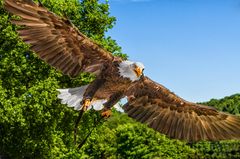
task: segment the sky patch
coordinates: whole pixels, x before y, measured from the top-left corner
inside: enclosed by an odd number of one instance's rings
[[[135,3],[144,2],[150,2],[154,0],[110,0],[109,1],[115,2],[119,2],[128,3],[126,2],[130,3],[129,2]]]

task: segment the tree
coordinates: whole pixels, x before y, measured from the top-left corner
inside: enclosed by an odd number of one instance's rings
[[[57,94],[56,88],[70,87],[85,84],[91,81],[93,77],[87,74],[82,74],[77,78],[73,80],[52,68],[38,58],[29,50],[29,46],[22,42],[18,37],[16,31],[19,27],[11,25],[9,21],[12,17],[3,10],[3,0],[1,0],[0,5],[0,94],[0,152],[7,154],[11,157],[24,158],[53,158],[61,156],[76,150],[73,144],[72,134],[73,126],[75,119],[78,114],[74,111],[61,104],[56,98]],[[103,34],[109,29],[112,28],[115,22],[115,17],[109,16],[109,5],[106,3],[100,3],[96,0],[84,0],[80,1],[74,0],[47,0],[41,2],[48,8],[61,16],[66,16],[71,19],[74,24],[85,34],[92,38],[98,43],[110,51],[117,54],[121,53],[121,49],[111,37],[107,37]]]
[[[236,95],[232,95],[219,100],[215,99],[211,99],[210,101],[202,103],[203,104],[216,107],[218,110],[227,112],[233,114],[237,115],[240,114],[240,94],[234,94]]]
[[[114,115],[101,126],[93,132],[84,146],[81,150],[81,154],[83,154],[88,158],[123,158],[121,159],[130,158],[147,158],[145,159],[152,158],[193,158],[198,156],[197,151],[193,149],[184,142],[176,140],[172,140],[161,134],[149,128],[145,124],[138,123],[131,119],[125,114],[120,114],[115,111]]]
[[[226,158],[240,158],[240,141],[220,141],[218,142],[201,142],[194,144],[191,145],[191,147],[195,149],[201,154],[202,158],[221,158],[219,159]],[[239,115],[240,109],[240,96],[239,94],[235,94],[218,100],[216,99],[211,99],[210,101],[201,103],[202,104],[212,106],[216,108],[221,111],[227,112],[232,114]]]

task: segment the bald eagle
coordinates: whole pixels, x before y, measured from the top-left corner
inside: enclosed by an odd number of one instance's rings
[[[129,116],[170,137],[191,142],[203,140],[209,140],[213,141],[229,139],[240,139],[240,117],[217,111],[215,108],[189,102],[179,97],[163,86],[153,81],[149,78],[143,75],[144,65],[141,63],[124,60],[118,57],[114,57],[111,53],[105,50],[91,40],[79,31],[68,19],[62,18],[51,12],[41,5],[37,4],[30,0],[4,0],[4,8],[9,12],[20,17],[20,20],[12,20],[13,24],[24,26],[23,29],[18,30],[19,35],[23,41],[31,45],[31,48],[41,59],[70,77],[75,77],[81,72],[88,72],[96,75],[96,79],[91,83],[87,85],[75,88],[63,89],[58,90],[60,93],[58,97],[63,103],[77,110],[86,110],[92,107],[97,110],[101,110],[103,116],[108,116],[112,107],[123,97],[127,97],[128,101],[123,107],[125,111]]]

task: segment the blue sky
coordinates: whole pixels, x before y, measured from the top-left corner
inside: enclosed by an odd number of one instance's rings
[[[117,17],[117,22],[114,28],[107,33],[122,46],[123,52],[128,54],[131,60],[143,62],[146,68],[145,74],[185,99],[194,102],[206,101],[212,98],[221,98],[236,93],[240,93],[240,7],[240,0],[109,0],[111,15]]]

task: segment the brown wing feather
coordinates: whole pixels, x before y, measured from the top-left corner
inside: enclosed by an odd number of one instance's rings
[[[229,139],[240,139],[240,118],[236,116],[221,112],[218,111],[214,108],[197,104],[188,102],[177,96],[161,85],[156,83],[148,78],[143,76],[143,79],[134,85],[129,90],[127,93],[129,99],[128,103],[124,107],[125,111],[127,112],[130,117],[134,118],[138,121],[146,124],[156,130],[170,137],[191,142],[195,142],[201,140],[209,140],[213,141]]]
[[[108,52],[104,50],[81,33],[67,20],[59,17],[56,15],[50,12],[45,8],[36,4],[30,0],[5,0],[4,5],[5,9],[11,13],[21,17],[21,20],[12,20],[12,23],[21,26],[25,26],[23,30],[18,30],[20,37],[27,43],[31,44],[31,49],[36,52],[39,57],[44,60],[51,65],[60,70],[65,74],[67,74],[73,77],[78,75],[80,71],[85,72],[98,73],[103,63],[112,62],[113,56]]]

